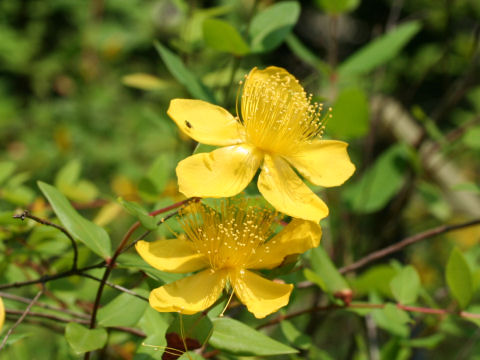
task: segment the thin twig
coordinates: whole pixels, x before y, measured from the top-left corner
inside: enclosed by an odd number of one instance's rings
[[[351,264],[339,269],[339,272],[343,274],[357,270],[374,261],[396,252],[397,252],[409,245],[432,237],[444,233],[463,228],[480,224],[480,219],[476,219],[464,223],[452,225],[444,225],[422,232],[406,238],[401,241],[380,250],[373,252],[361,259]]]
[[[31,219],[38,223],[56,228],[62,232],[67,236],[70,241],[72,246],[73,252],[72,270],[74,271],[77,269],[78,257],[78,248],[76,243],[73,237],[66,229],[59,225],[53,223],[45,219],[42,219],[30,214],[28,210],[24,210],[21,214],[14,215],[13,218],[18,219],[25,220],[25,218]]]
[[[41,318],[63,323],[68,323],[73,322],[86,325],[89,324],[89,319],[75,318],[66,318],[50,314],[35,312],[29,312],[28,315],[30,317]],[[119,326],[116,326],[107,328],[128,333],[138,336],[143,337],[147,335],[140,330],[132,328]],[[5,309],[6,314],[15,315],[21,315],[23,312],[19,310],[11,309]]]
[[[0,290],[3,290],[11,288],[17,288],[30,285],[39,284],[44,284],[50,281],[59,279],[74,275],[80,275],[84,272],[96,268],[100,268],[105,266],[105,261],[97,264],[74,270],[70,270],[56,274],[52,275],[46,275],[36,279],[32,280],[3,284],[0,285]]]
[[[16,322],[8,331],[3,340],[1,345],[0,346],[0,351],[3,349],[7,341],[9,336],[12,334],[16,327],[18,327],[25,318],[34,304],[39,298],[43,293],[45,289],[43,285],[42,288],[32,300],[25,310],[23,312]]]
[[[137,293],[122,286],[114,284],[110,282],[106,281],[105,284],[106,285],[119,291],[124,292],[141,299],[148,302],[148,298],[145,297]],[[84,273],[80,275],[80,276],[92,279],[93,280],[100,282],[102,281],[102,279],[86,273]]]
[[[151,230],[148,230],[142,234],[137,238],[130,244],[124,248],[121,252],[122,253],[128,250],[134,246],[138,241],[142,240],[152,232]],[[157,223],[157,227],[158,226],[162,224],[171,218],[177,215],[179,211],[178,210],[173,212],[172,212],[159,220]]]
[[[335,305],[335,304],[323,306],[315,306],[288,314],[280,316],[258,326],[257,329],[259,329],[277,324],[285,320],[297,317],[301,315],[322,311],[353,309],[382,309],[387,305],[385,304],[357,303],[349,303],[351,304],[339,305]],[[463,311],[457,312],[444,309],[437,309],[425,307],[420,307],[408,306],[400,304],[394,304],[399,309],[409,312],[421,313],[426,314],[442,316],[451,315],[456,315],[463,318],[476,319],[480,319],[480,314],[472,313]]]
[[[85,318],[89,318],[90,317],[86,314],[75,312],[68,309],[64,309],[53,306],[52,305],[40,302],[36,301],[38,302],[35,302],[34,306],[39,307],[46,309],[63,313],[69,315],[77,317]],[[23,297],[16,295],[3,292],[0,292],[0,297],[28,304],[31,303],[32,299]]]

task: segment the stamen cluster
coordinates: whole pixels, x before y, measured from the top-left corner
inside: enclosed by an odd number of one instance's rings
[[[312,94],[308,95],[298,83],[298,79],[282,76],[277,72],[265,78],[256,78],[245,82],[241,103],[241,116],[238,117],[246,130],[247,141],[268,152],[282,154],[293,154],[300,145],[314,138],[321,137],[325,129],[326,117],[322,117],[323,104],[312,101]],[[328,117],[332,116],[329,109]]]
[[[180,221],[187,238],[192,242],[197,253],[203,254],[208,261],[209,267],[215,270],[229,268],[244,268],[259,246],[266,242],[272,234],[271,227],[275,217],[275,213],[255,206],[249,206],[247,198],[240,199],[218,202],[216,208],[212,208],[200,203],[192,204],[188,212],[182,215]]]

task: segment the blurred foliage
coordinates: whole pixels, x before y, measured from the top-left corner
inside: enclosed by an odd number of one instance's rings
[[[270,327],[265,334],[254,328],[264,323],[238,307],[226,313],[236,319],[217,317],[227,302],[223,299],[206,315],[179,318],[177,314],[160,314],[148,307],[146,301],[108,286],[103,294],[96,330],[87,327],[99,281],[76,275],[48,282],[41,303],[74,312],[78,322],[66,323],[30,316],[10,336],[0,359],[79,359],[86,350],[97,350],[94,359],[160,359],[164,347],[179,341],[165,336],[187,330],[190,341],[207,345],[206,352],[219,348],[216,359],[237,359],[244,355],[294,359],[480,359],[479,320],[406,311],[395,304],[480,313],[480,226],[473,226],[431,238],[345,276],[337,270],[368,254],[424,230],[480,217],[480,2],[476,0],[439,1],[431,0],[338,0],[290,1],[248,0],[226,1],[134,0],[125,1],[9,0],[0,3],[0,285],[70,270],[73,253],[69,239],[56,229],[11,217],[25,209],[42,218],[55,219],[71,232],[79,246],[78,267],[93,265],[110,256],[131,224],[138,219],[143,225],[137,234],[155,228],[153,237],[170,237],[181,230],[174,217],[158,228],[146,213],[183,199],[176,189],[175,165],[195,150],[197,146],[177,129],[165,112],[172,97],[200,98],[229,108],[234,113],[238,83],[252,67],[281,66],[297,76],[316,100],[334,108],[324,136],[347,141],[357,172],[343,187],[321,191],[330,208],[330,216],[322,222],[324,233],[321,247],[275,272],[274,276],[295,284],[308,280],[314,285],[294,290],[290,303],[281,313],[293,313],[316,305],[340,307],[326,311],[307,312]],[[131,251],[122,254],[110,280],[145,297],[152,288],[182,277],[154,270]],[[6,290],[10,294],[33,298],[39,289],[36,285]],[[384,304],[382,308],[343,307],[349,300],[345,294],[353,296],[353,303]],[[4,296],[5,308],[24,311],[25,304]],[[67,318],[71,316],[34,305],[33,312]],[[9,313],[0,340],[19,316]],[[146,338],[118,329],[123,326],[142,332]],[[101,278],[102,269],[91,269],[87,274]],[[181,358],[200,358],[196,353]],[[246,189],[253,196],[256,189]]]

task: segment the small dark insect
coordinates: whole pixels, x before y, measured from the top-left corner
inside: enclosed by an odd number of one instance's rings
[[[185,120],[185,125],[189,128],[191,129],[193,127],[191,123],[189,121]]]

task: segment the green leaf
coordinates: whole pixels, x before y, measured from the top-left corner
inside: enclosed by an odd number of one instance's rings
[[[155,218],[149,215],[147,211],[140,205],[136,203],[127,201],[121,198],[117,199],[121,205],[132,215],[136,217],[140,222],[142,226],[149,230],[156,230],[157,226]]]
[[[65,336],[68,342],[75,352],[78,354],[102,348],[106,343],[107,339],[107,331],[103,328],[89,329],[79,324],[73,322],[67,324],[65,331]]]
[[[204,360],[204,357],[203,357],[195,352],[191,351],[188,351],[188,352],[181,354],[183,355],[179,357],[178,360]]]
[[[209,342],[214,348],[228,352],[232,354],[244,356],[267,356],[297,353],[297,350],[283,344],[269,337],[258,331],[253,329],[239,321],[229,318],[218,318],[213,320],[213,332]]]
[[[170,82],[161,79],[153,75],[144,73],[136,73],[127,75],[122,78],[122,83],[127,86],[143,90],[151,91],[152,90],[166,90],[170,88],[173,84]]]
[[[338,271],[328,255],[322,247],[318,247],[311,250],[310,257],[311,265],[314,271],[322,280],[325,285],[325,291],[329,293],[334,294],[341,291],[350,289],[347,283],[343,277]]]
[[[298,57],[306,63],[319,70],[325,77],[331,73],[331,69],[329,65],[321,59],[315,54],[296,37],[294,33],[290,33],[286,38],[286,43],[292,52]]]
[[[323,291],[327,292],[327,288],[324,281],[321,277],[311,270],[307,268],[308,269],[304,269],[304,275],[307,280],[312,282],[319,286]]]
[[[351,56],[339,66],[338,71],[339,75],[343,77],[365,74],[379,66],[384,64],[398,55],[401,50],[421,28],[420,22],[413,21],[401,25],[391,30],[385,34],[369,43]]]
[[[403,268],[390,282],[390,286],[393,294],[396,300],[400,303],[405,305],[414,303],[418,296],[421,286],[419,275],[413,266],[410,265]]]
[[[57,173],[54,184],[61,192],[74,201],[85,202],[93,201],[97,197],[98,192],[95,186],[91,183],[85,180],[79,180],[82,166],[79,160],[73,160],[69,162]]]
[[[382,264],[382,265],[373,266],[364,272],[362,272],[359,276],[352,280],[352,286],[354,290],[355,294],[360,295],[369,293],[373,291],[377,292],[382,295],[389,297],[392,297],[391,289],[389,285],[391,280],[397,273],[397,271],[389,265]]]
[[[159,196],[164,190],[170,178],[170,175],[175,167],[172,158],[172,153],[164,152],[157,156],[156,158],[140,181],[138,185],[141,195],[152,201],[158,200]]]
[[[385,305],[384,309],[378,309],[371,312],[373,318],[378,326],[386,330],[395,335],[405,338],[409,335],[409,329],[407,324],[410,320],[408,314],[404,311],[399,309],[393,304],[390,303]]]
[[[365,135],[369,129],[369,106],[367,97],[364,91],[359,88],[348,88],[341,91],[333,106],[332,118],[327,123],[328,132],[331,133],[336,137],[347,139],[360,137]]]
[[[14,162],[13,162],[4,161],[0,162],[0,185],[8,179],[13,173],[16,167],[16,166]]]
[[[158,42],[155,42],[154,45],[169,71],[182,85],[184,85],[193,97],[199,99],[212,103],[216,103],[215,99],[211,91],[189,70],[185,66],[179,57]]]
[[[420,338],[415,338],[405,341],[405,344],[411,347],[416,347],[420,348],[433,349],[441,342],[447,337],[443,334],[437,333],[438,334],[433,334],[433,335]]]
[[[480,305],[471,305],[467,310],[467,312],[475,314],[480,316]],[[476,325],[480,327],[480,318],[467,317],[463,317],[464,319],[476,324]]]
[[[295,1],[284,1],[279,3],[275,4],[256,14],[252,20],[249,30],[250,47],[253,53],[254,52],[260,53],[269,51],[280,45],[291,31],[299,18],[300,12],[300,5]]]
[[[480,126],[478,126],[467,130],[463,137],[462,136],[462,141],[464,144],[472,149],[476,150],[480,150]]]
[[[229,53],[239,56],[248,54],[250,50],[248,45],[235,28],[227,22],[217,19],[206,19],[203,24],[203,33],[204,39],[207,45],[216,50]]]
[[[205,344],[212,332],[213,326],[211,319],[202,312],[192,315],[185,315],[179,314],[171,324],[167,330],[167,334],[174,333],[181,337],[183,333],[186,338],[196,340],[200,344]]]
[[[404,182],[406,164],[406,160],[408,153],[408,148],[402,144],[398,144],[391,147],[377,158],[373,166],[367,169],[361,178],[347,188],[342,194],[347,201],[356,213],[369,213],[377,211],[381,209],[395,196],[402,186]]]
[[[168,313],[161,313],[148,306],[142,317],[138,323],[139,327],[148,335],[156,335],[162,337],[164,337],[169,326],[172,320],[172,314]]]
[[[104,258],[107,258],[111,256],[111,246],[110,239],[107,233],[104,229],[82,217],[72,206],[64,195],[54,187],[48,184],[42,182],[38,182],[38,186],[49,202],[58,218],[63,225],[72,235],[75,239],[80,241],[83,243],[94,252]]]
[[[315,3],[323,10],[328,13],[333,15],[337,15],[343,13],[350,12],[356,9],[360,3],[360,0],[315,0]]]
[[[280,322],[280,325],[282,332],[290,343],[296,347],[300,348],[305,350],[310,348],[312,342],[311,338],[307,335],[298,330],[290,321],[285,320]]]
[[[449,257],[446,268],[446,281],[452,295],[457,301],[459,305],[462,309],[468,305],[473,295],[473,283],[471,270],[463,254],[456,248],[454,248]]]
[[[146,337],[138,347],[133,360],[161,360],[164,350],[167,345],[167,341],[164,335],[158,335],[154,334]]]
[[[480,186],[476,184],[471,182],[466,182],[468,183],[463,183],[455,185],[452,188],[452,190],[459,191],[463,191],[470,192],[478,194],[480,194]]]
[[[127,293],[122,293],[107,304],[98,310],[98,324],[105,327],[118,326],[134,326],[140,320],[148,306],[148,302],[132,295]],[[134,289],[133,291],[145,297],[148,297],[148,291],[141,289]]]

